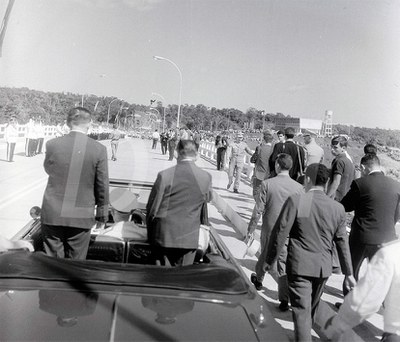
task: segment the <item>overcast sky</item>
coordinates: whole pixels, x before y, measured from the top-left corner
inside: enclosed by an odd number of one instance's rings
[[[167,61],[154,61],[153,55],[163,56],[175,62],[183,73],[182,103],[234,108],[244,111],[252,107],[272,113],[278,112],[305,118],[322,119],[326,110],[334,111],[334,122],[369,127],[400,128],[400,1],[334,0],[295,1],[277,0],[87,0],[16,0],[11,14],[0,60],[0,86],[28,87],[32,89],[115,96],[133,103],[148,104],[153,92],[161,94],[168,103],[178,103],[179,85],[179,72]],[[4,15],[7,1],[0,2],[0,16]]]

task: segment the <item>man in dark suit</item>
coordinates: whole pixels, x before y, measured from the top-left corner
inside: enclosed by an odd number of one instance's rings
[[[345,275],[346,285],[349,288],[355,285],[355,281],[352,275],[352,270],[346,232],[346,216],[343,206],[326,195],[324,189],[329,178],[329,170],[322,164],[311,164],[306,168],[305,186],[307,193],[292,195],[286,202],[272,231],[264,266],[264,270],[270,270],[284,246],[287,236],[289,236],[288,253],[286,268],[289,285],[289,292],[292,309],[296,341],[311,341],[311,333],[312,321],[320,300],[325,283],[332,272],[332,263],[333,241],[335,241],[339,254],[342,270]]]
[[[177,147],[178,157],[177,165],[159,172],[150,194],[147,205],[147,226],[149,243],[159,247],[159,258],[161,265],[184,265],[193,263],[198,244],[202,209],[211,198],[212,194],[211,175],[205,171],[196,166],[197,149],[193,140],[180,140]]]
[[[286,141],[275,144],[271,155],[269,160],[269,164],[271,172],[271,176],[275,176],[274,170],[275,162],[277,157],[280,153],[284,153],[289,154],[292,158],[293,162],[293,166],[290,172],[290,177],[295,180],[301,175],[303,174],[305,167],[305,153],[304,149],[293,141],[295,134],[295,130],[291,127],[287,127],[285,130],[285,137]]]
[[[270,174],[269,162],[269,158],[272,152],[272,143],[273,137],[271,133],[266,130],[263,134],[263,142],[257,146],[255,151],[256,159],[254,167],[253,184],[253,198],[256,200],[260,191],[262,181],[263,181],[269,178]]]
[[[44,166],[46,172],[49,176],[43,199],[41,218],[45,252],[51,256],[63,258],[85,259],[87,253],[90,237],[90,230],[97,221],[106,222],[108,218],[109,187],[107,155],[106,147],[90,138],[86,135],[91,122],[91,114],[86,108],[78,107],[70,110],[67,117],[67,123],[71,129],[70,133],[62,137],[53,139],[47,142]]]
[[[400,183],[384,175],[381,170],[379,158],[373,154],[366,154],[360,161],[361,170],[363,177],[357,179],[352,182],[350,189],[341,202],[347,212],[354,211],[354,218],[351,225],[351,230],[349,240],[350,249],[355,278],[358,279],[360,266],[365,258],[371,259],[382,244],[396,239],[395,225],[399,218],[400,188]]]

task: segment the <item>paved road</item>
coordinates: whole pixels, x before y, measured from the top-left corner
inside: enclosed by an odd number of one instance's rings
[[[7,237],[13,236],[29,219],[29,209],[36,204],[40,206],[47,178],[42,166],[44,154],[29,158],[25,157],[23,153],[24,145],[22,141],[17,144],[15,163],[7,163],[2,158],[5,154],[5,145],[0,142],[0,172],[2,176],[0,180],[0,214],[1,234]],[[246,246],[242,241],[254,204],[251,194],[252,190],[248,183],[242,182],[239,195],[226,189],[227,177],[225,171],[217,171],[213,163],[201,158],[196,163],[212,175],[214,192],[214,205],[209,206],[210,221],[232,253],[237,259],[248,276],[253,272],[257,257],[244,257]],[[156,150],[151,150],[151,140],[133,139],[125,139],[120,142],[117,162],[109,161],[109,169],[110,177],[116,178],[144,180],[154,182],[158,171],[174,165],[176,161],[168,161],[166,156],[162,155],[158,146]],[[278,303],[276,282],[271,275],[267,275],[264,281],[264,288],[259,294],[265,298],[267,306],[275,319],[282,327],[284,332],[293,340],[293,326],[290,312],[280,312],[277,308]],[[323,296],[324,302],[319,313],[318,322],[322,325],[334,312],[334,303],[341,300],[341,286],[343,277],[339,275],[333,275],[328,282],[327,291]],[[373,316],[370,320],[345,336],[344,341],[379,341],[376,337],[382,333],[382,316],[378,314]],[[142,193],[140,199],[143,203],[147,203],[147,193]],[[110,143],[106,140],[106,145],[110,156]],[[319,340],[318,335],[314,332],[314,340]]]

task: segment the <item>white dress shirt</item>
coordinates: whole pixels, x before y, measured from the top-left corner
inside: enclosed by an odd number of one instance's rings
[[[334,318],[332,324],[328,329],[334,333],[341,333],[357,325],[378,311],[384,301],[383,317],[384,319],[384,332],[400,335],[400,240],[395,241],[387,244],[377,252],[368,264],[366,273],[359,281],[352,291],[347,295],[338,313]]]

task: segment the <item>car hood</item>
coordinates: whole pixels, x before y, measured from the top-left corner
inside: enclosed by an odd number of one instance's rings
[[[1,340],[34,341],[77,341],[81,340],[110,341],[134,340],[139,341],[153,340],[174,341],[220,341],[224,340],[247,341],[258,340],[244,306],[181,298],[142,295],[68,291],[39,289],[41,290],[15,290],[3,291],[0,300],[0,319]]]
[[[196,265],[173,268],[82,261],[51,258],[40,253],[17,252],[0,254],[0,329],[2,341],[77,341],[81,340],[108,341],[134,340],[141,341],[155,340],[172,341],[230,341],[287,340],[286,336],[266,308],[265,303],[234,268],[225,263],[212,265]]]

